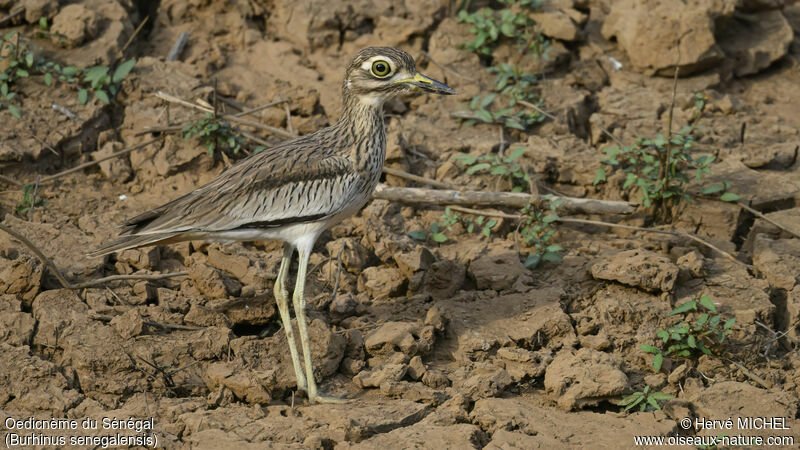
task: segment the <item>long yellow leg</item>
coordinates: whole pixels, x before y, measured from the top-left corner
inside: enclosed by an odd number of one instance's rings
[[[304,296],[305,281],[309,257],[313,246],[313,240],[298,245],[298,267],[297,278],[295,288],[293,295],[293,303],[298,325],[303,352],[308,386],[307,394],[311,403],[343,403],[345,400],[320,394],[318,391],[313,372],[310,343],[306,318],[305,311],[306,304]]]
[[[286,334],[295,372],[298,389],[303,390],[307,390],[306,380],[301,366],[290,316],[288,300],[289,294],[286,286],[286,282],[294,250],[293,245],[285,244],[284,249],[284,253],[274,287],[274,294],[284,329]]]

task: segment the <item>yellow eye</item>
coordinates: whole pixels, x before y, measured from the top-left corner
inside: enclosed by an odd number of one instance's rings
[[[371,70],[373,75],[379,78],[384,78],[390,74],[391,68],[387,61],[381,60],[376,60],[372,65]]]

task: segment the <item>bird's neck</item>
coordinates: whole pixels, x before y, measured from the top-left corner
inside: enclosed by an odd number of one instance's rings
[[[351,148],[353,160],[359,170],[379,173],[384,162],[386,147],[385,129],[383,119],[383,98],[364,95],[358,95],[345,88],[343,94],[343,103],[342,114],[339,120],[334,126],[347,143],[347,146]]]

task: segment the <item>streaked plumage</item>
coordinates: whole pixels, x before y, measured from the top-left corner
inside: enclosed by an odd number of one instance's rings
[[[287,243],[276,286],[275,293],[288,337],[299,386],[305,388],[289,320],[285,282],[294,248],[298,250],[300,263],[294,301],[304,352],[310,401],[325,400],[317,395],[310,369],[310,351],[306,348],[307,334],[304,313],[305,302],[302,295],[307,261],[314,243],[321,232],[359,210],[368,200],[380,177],[386,146],[382,107],[385,100],[397,94],[417,89],[443,94],[455,93],[451,88],[419,74],[410,55],[397,49],[386,47],[372,47],[361,51],[349,65],[343,85],[343,109],[341,117],[334,125],[260,152],[240,162],[209,183],[173,201],[128,220],[122,237],[92,252],[91,257],[131,248],[190,240],[241,241],[276,239]]]

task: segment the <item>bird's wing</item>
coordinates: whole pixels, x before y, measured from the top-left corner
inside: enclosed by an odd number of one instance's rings
[[[131,228],[125,234],[137,235],[191,231],[221,231],[247,227],[269,227],[289,223],[316,220],[340,212],[346,205],[350,193],[358,181],[358,174],[350,160],[340,154],[325,154],[307,146],[296,143],[291,148],[283,146],[266,150],[241,162],[207,184],[173,201],[128,220],[125,224]]]

